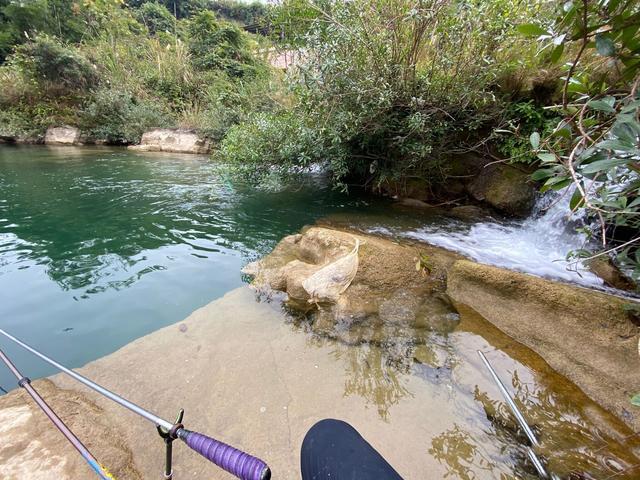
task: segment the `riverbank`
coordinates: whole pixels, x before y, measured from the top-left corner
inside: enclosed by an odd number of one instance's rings
[[[589,399],[578,387],[553,371],[540,356],[504,334],[463,303],[449,306],[442,294],[446,285],[440,275],[470,263],[434,247],[363,236],[360,275],[352,286],[370,315],[351,321],[354,310],[334,323],[336,310],[326,309],[324,317],[300,318],[283,313],[279,296],[266,290],[255,292],[243,286],[193,313],[187,319],[146,336],[80,369],[81,373],[170,420],[180,407],[186,409],[185,424],[243,449],[268,461],[276,478],[298,478],[299,448],[305,433],[320,418],[341,418],[353,424],[406,479],[421,478],[427,470],[436,478],[494,478],[527,470],[523,443],[508,412],[501,407],[501,396],[479,361],[477,350],[488,352],[490,360],[519,401],[526,416],[541,435],[543,452],[553,473],[587,472],[598,479],[622,470],[618,478],[636,478],[633,466],[640,463],[640,441],[621,421]],[[163,465],[163,445],[152,426],[62,376],[34,383],[72,428],[119,479],[156,479]],[[24,392],[18,390],[0,399],[1,436],[0,477],[8,479],[73,479],[89,477],[86,466],[25,397]],[[308,262],[314,253],[311,231],[336,253],[345,247],[338,239],[352,241],[354,233],[312,228],[276,248],[280,260],[292,259],[283,249],[306,244]],[[181,445],[175,449],[176,479],[230,478]],[[413,311],[411,296],[398,293],[373,305],[366,301],[389,286],[384,263],[395,259],[394,282],[404,277],[403,290],[410,290],[412,278],[430,285],[413,293],[432,299]],[[431,283],[411,261],[421,247],[430,249],[430,271],[438,277]],[[466,276],[460,274],[456,284],[449,285],[458,291]],[[582,354],[588,355],[592,344],[585,341]],[[512,315],[522,319],[517,304]],[[550,330],[541,328],[538,340]],[[542,340],[535,350],[547,347]],[[603,386],[611,379],[600,378]]]

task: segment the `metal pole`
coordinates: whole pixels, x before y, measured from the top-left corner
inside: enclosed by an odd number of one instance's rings
[[[498,387],[501,393],[515,417],[518,423],[523,430],[530,441],[535,447],[539,447],[540,445],[535,433],[531,429],[503,384],[490,364],[484,354],[480,351],[477,352],[484,363]]]
[[[534,433],[527,423],[523,416],[504,385],[481,350],[477,352],[494,380],[507,404],[515,417],[518,423],[525,433],[531,442],[536,448],[540,447],[539,441]],[[528,446],[527,451],[528,456],[541,478],[546,479],[550,478],[542,463],[532,448]]]
[[[0,358],[18,380],[18,385],[26,390],[35,402],[51,421],[81,455],[98,476],[104,480],[109,480],[113,478],[110,473],[105,470],[81,441],[67,426],[44,400],[30,383],[29,378],[23,376],[17,368],[5,354],[0,349]]]
[[[25,343],[1,329],[0,333],[43,360],[53,366],[90,388],[113,401],[155,424],[169,430],[173,428],[174,424],[163,419],[128,400],[125,399],[103,387],[57,362]]]

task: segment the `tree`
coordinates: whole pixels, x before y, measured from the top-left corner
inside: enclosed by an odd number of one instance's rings
[[[596,254],[583,250],[572,253],[580,258],[615,254],[622,265],[632,268],[634,277],[640,278],[640,151],[640,5],[636,2],[615,0],[611,1],[581,0],[565,2],[559,9],[557,18],[549,25],[525,24],[518,27],[523,34],[539,37],[543,52],[549,52],[551,60],[559,63],[566,58],[561,104],[554,107],[564,117],[549,136],[541,139],[536,131],[530,141],[544,167],[534,174],[536,179],[545,180],[544,190],[574,187],[570,205],[572,213],[582,209],[595,220],[594,226],[586,229],[590,237],[597,238],[602,250]]]

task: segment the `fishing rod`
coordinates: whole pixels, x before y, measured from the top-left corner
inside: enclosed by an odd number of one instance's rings
[[[18,380],[18,385],[26,390],[35,402],[57,428],[76,449],[98,476],[104,480],[113,480],[114,477],[103,467],[100,464],[87,448],[57,415],[49,405],[43,399],[32,385],[30,379],[22,374],[1,349],[0,351],[0,358]]]
[[[59,370],[107,398],[149,421],[155,425],[166,446],[165,479],[169,480],[173,479],[172,464],[172,442],[177,439],[181,440],[192,449],[219,467],[243,480],[268,480],[272,477],[270,470],[266,463],[259,459],[220,441],[197,432],[187,430],[182,423],[184,411],[181,410],[175,423],[169,422],[83,376],[64,366],[8,333],[0,328],[1,334]]]
[[[539,448],[540,444],[535,434],[528,424],[506,388],[482,351],[478,350],[477,352],[491,375],[516,420],[533,446]],[[533,448],[527,447],[526,453],[541,478],[545,480],[551,478],[557,480],[555,476],[550,477],[543,464]]]

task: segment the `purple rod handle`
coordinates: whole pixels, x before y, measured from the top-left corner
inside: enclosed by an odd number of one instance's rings
[[[190,431],[185,429],[179,429],[177,434],[190,448],[203,456],[221,468],[243,480],[268,480],[272,477],[270,470],[266,463],[261,460],[224,443],[199,433]]]

